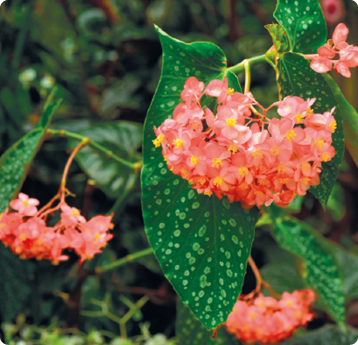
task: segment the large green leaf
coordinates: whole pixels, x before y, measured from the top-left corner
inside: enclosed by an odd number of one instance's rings
[[[281,97],[292,96],[298,96],[304,98],[315,98],[317,99],[313,106],[314,112],[322,114],[334,107],[337,106],[337,102],[333,94],[324,77],[320,74],[315,73],[310,67],[310,63],[303,57],[294,53],[283,53],[278,60],[278,65],[279,72],[278,83],[280,90]],[[333,114],[337,122],[337,128],[332,137],[333,140],[332,145],[336,150],[336,154],[330,162],[322,163],[322,171],[320,174],[321,183],[317,186],[311,187],[310,190],[320,201],[325,208],[337,176],[344,152],[344,141],[342,121],[342,109],[337,109]]]
[[[291,339],[280,343],[283,345],[324,345],[328,344],[343,345],[349,345],[356,344],[358,337],[358,331],[352,328],[348,328],[347,332],[343,332],[337,327],[330,325],[326,326],[314,331],[308,332],[302,335],[298,335]]]
[[[212,337],[212,332],[209,332],[202,323],[198,321],[198,320],[186,305],[182,303],[183,302],[178,298],[177,307],[176,336],[178,339],[178,345],[238,345],[242,344],[239,340],[235,339],[229,334],[228,334],[223,326],[217,331],[217,336],[214,340]]]
[[[340,264],[336,256],[336,252],[334,246],[309,225],[292,217],[282,215],[282,218],[278,212],[274,217],[274,235],[281,247],[285,249],[304,260],[305,264],[304,277],[308,286],[312,288],[317,292],[321,302],[324,304],[327,310],[343,329],[345,325],[343,284]],[[271,206],[276,211],[278,209]]]
[[[343,126],[345,142],[346,146],[350,153],[357,166],[358,166],[358,115],[356,111],[352,105],[347,101],[338,86],[328,73],[321,74],[322,75],[331,89],[334,96],[343,120]]]
[[[160,149],[155,149],[151,141],[156,138],[152,126],[159,127],[164,120],[170,117],[175,107],[180,101],[180,93],[188,76],[195,76],[206,84],[213,79],[223,79],[226,65],[226,59],[222,51],[212,43],[201,43],[186,44],[170,37],[158,28],[163,50],[163,67],[161,79],[147,116],[144,132],[144,158],[142,176],[142,193],[143,213],[147,235],[164,272],[182,299],[190,308],[199,320],[203,322],[208,329],[213,329],[218,325],[225,321],[240,293],[246,269],[246,264],[251,248],[255,226],[259,213],[257,207],[249,211],[242,209],[239,203],[230,204],[227,199],[219,200],[214,196],[200,195],[190,187],[187,181],[173,174],[168,170]],[[230,87],[240,91],[236,77],[229,72],[228,77]]]
[[[105,147],[116,155],[131,162],[136,162],[141,160],[141,156],[137,151],[142,142],[142,125],[127,121],[117,121],[115,122],[100,124],[90,124],[87,122],[80,126],[72,130],[77,133],[87,137],[91,140]],[[112,160],[100,153],[87,146],[76,155],[76,159],[79,163],[81,167],[90,178],[95,181],[100,188],[110,197],[114,198],[118,197],[128,188],[132,188],[138,175],[131,170],[118,164],[116,161]],[[70,141],[68,146],[73,147],[79,142]],[[67,123],[62,127],[67,128],[71,127],[71,123]]]
[[[61,102],[58,100],[45,106],[45,109],[38,126],[22,138],[7,150],[0,158],[0,212],[3,212],[10,202],[17,194],[25,178],[30,165],[37,151],[41,145],[52,116],[55,110]]]
[[[317,49],[325,44],[327,39],[327,30],[325,20],[318,0],[309,0],[305,1],[297,0],[278,0],[278,3],[274,15],[276,19],[283,27],[286,31],[290,44],[290,51],[305,54],[310,54],[317,53]]]

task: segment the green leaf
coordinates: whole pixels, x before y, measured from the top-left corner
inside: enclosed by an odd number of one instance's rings
[[[289,44],[288,46],[288,41],[286,33],[282,26],[277,24],[270,24],[265,26],[265,27],[269,32],[272,38],[275,48],[278,53],[282,53],[286,51],[287,51]]]
[[[178,298],[177,307],[176,336],[179,341],[178,345],[239,345],[242,343],[238,340],[229,335],[223,326],[217,331],[217,336],[214,340],[212,337],[212,332],[209,332],[205,327],[194,315],[186,305]]]
[[[61,100],[57,100],[46,107],[40,121],[39,125],[34,129],[23,137],[6,151],[0,158],[0,212],[3,212],[10,202],[17,194],[20,189],[28,171],[30,165],[36,153],[41,145],[52,116],[55,110],[60,104]]]
[[[203,322],[208,329],[213,329],[218,325],[225,321],[241,291],[247,260],[251,250],[255,225],[260,211],[256,208],[249,211],[242,209],[239,203],[230,204],[226,198],[220,201],[214,196],[200,195],[190,187],[187,181],[173,174],[168,170],[160,149],[155,149],[152,142],[155,137],[153,126],[158,126],[170,117],[175,107],[180,101],[180,94],[188,77],[195,76],[207,85],[211,79],[223,79],[226,65],[226,60],[222,51],[214,44],[201,42],[190,44],[186,44],[170,37],[158,28],[163,50],[163,67],[161,79],[147,116],[144,132],[144,161],[142,173],[142,197],[144,221],[149,241],[166,276],[182,299],[190,308],[199,320]],[[236,76],[228,74],[229,86],[240,92]]]
[[[320,74],[315,73],[310,67],[310,63],[303,57],[294,53],[284,53],[278,60],[278,66],[279,72],[278,83],[282,97],[290,96],[298,96],[304,98],[315,98],[317,99],[313,106],[314,112],[322,114],[327,111],[330,111],[333,107],[337,106],[337,102],[333,94],[324,77]],[[310,192],[314,194],[320,201],[323,207],[325,208],[338,174],[338,171],[341,164],[344,152],[344,141],[341,109],[337,109],[333,114],[337,122],[337,128],[335,132],[332,136],[332,146],[336,149],[336,154],[331,161],[322,164],[322,171],[320,174],[320,184],[310,188]]]
[[[312,54],[317,53],[317,49],[325,44],[327,40],[327,30],[325,20],[318,0],[303,1],[283,0],[279,0],[274,15],[275,19],[282,25],[286,32],[289,40],[291,52],[298,52],[304,54]]]
[[[292,339],[285,341],[280,344],[285,345],[315,345],[322,344],[350,345],[355,344],[358,338],[358,331],[353,328],[348,328],[347,332],[343,332],[337,327],[330,325],[328,325],[317,330],[309,332],[299,336],[298,335]]]
[[[142,125],[127,121],[118,121],[102,124],[84,124],[85,126],[74,129],[73,132],[90,138],[90,140],[102,145],[115,154],[131,162],[141,161],[141,156],[137,151],[142,142]],[[128,188],[132,188],[138,175],[131,170],[118,164],[116,161],[112,160],[100,153],[87,146],[76,155],[76,159],[81,167],[90,178],[95,181],[100,188],[111,198],[116,198]],[[68,146],[73,147],[79,143],[75,141],[70,141]],[[69,122],[65,127],[72,126]]]
[[[305,270],[304,277],[307,285],[315,290],[328,311],[341,327],[345,327],[343,283],[341,272],[341,268],[337,258],[334,246],[309,225],[290,216],[278,217],[276,213],[274,217],[274,235],[280,246],[305,261]]]
[[[350,153],[353,159],[358,167],[358,115],[356,111],[352,105],[347,101],[338,86],[328,73],[321,74],[326,81],[330,88],[334,96],[343,120],[343,127],[345,142],[346,146]]]
[[[29,261],[23,261],[17,256],[13,255],[9,249],[1,245],[0,248],[0,269],[1,273],[0,294],[0,313],[2,320],[7,321],[12,319],[20,310],[23,306],[31,292],[31,288],[29,286],[29,276],[32,270],[32,266]]]

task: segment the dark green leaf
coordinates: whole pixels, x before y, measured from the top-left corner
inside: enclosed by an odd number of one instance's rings
[[[180,93],[188,76],[195,76],[206,84],[213,79],[223,79],[226,65],[226,60],[222,51],[216,46],[210,43],[201,43],[186,44],[170,37],[158,28],[163,49],[163,67],[161,79],[147,116],[144,134],[144,162],[142,174],[142,191],[143,213],[148,239],[165,274],[183,300],[208,329],[213,329],[226,320],[241,290],[244,275],[246,271],[246,262],[250,253],[254,230],[260,211],[256,208],[249,211],[242,209],[239,203],[230,204],[227,199],[219,200],[214,196],[200,195],[190,187],[187,181],[171,173],[167,168],[160,149],[155,149],[151,141],[156,138],[152,126],[158,126],[171,116],[175,107],[180,101]],[[229,86],[240,92],[236,76],[229,74]]]
[[[288,48],[288,42],[285,30],[283,29],[281,25],[275,24],[270,24],[265,26],[265,27],[269,32],[272,38],[275,48],[278,53],[282,53],[286,51]]]
[[[19,190],[20,189],[25,178],[30,165],[42,142],[54,111],[58,107],[60,100],[57,101],[48,105],[45,109],[43,115],[37,128],[36,128],[23,137],[6,151],[0,158],[0,211],[3,212],[8,205],[10,201],[16,197]]]
[[[274,16],[279,23],[285,30],[289,39],[291,52],[298,52],[304,54],[312,54],[317,53],[317,49],[325,44],[327,40],[327,30],[325,20],[318,0],[299,1],[299,0],[279,0],[274,15]]]
[[[142,140],[142,126],[136,123],[125,121],[119,121],[108,123],[95,125],[87,124],[88,126],[72,130],[77,133],[90,138],[90,140],[102,145],[115,154],[126,160],[133,162],[140,161],[141,156],[137,151],[141,144]],[[85,147],[76,155],[76,159],[79,163],[81,167],[89,177],[97,183],[97,184],[109,197],[116,198],[128,188],[132,188],[136,179],[137,175],[127,168],[120,165],[115,161],[94,150],[90,147]],[[70,147],[76,146],[78,142],[70,141]]]
[[[310,67],[310,63],[303,57],[294,53],[284,53],[278,60],[278,64],[279,74],[278,83],[282,97],[290,96],[298,96],[304,98],[315,98],[317,99],[313,106],[314,111],[321,114],[332,109],[333,107],[337,106],[337,102],[330,88],[322,75],[314,72]],[[334,114],[337,124],[337,128],[335,132],[332,136],[333,141],[331,145],[335,148],[336,154],[330,162],[322,163],[322,171],[320,174],[321,183],[317,186],[311,187],[310,190],[320,201],[323,207],[326,207],[327,202],[337,176],[344,152],[344,142],[342,122],[342,114],[337,108]]]
[[[348,328],[345,333],[337,327],[330,325],[324,327],[314,331],[308,332],[302,335],[297,336],[292,339],[282,342],[282,345],[324,345],[322,344],[348,345],[356,344],[358,337],[358,331],[352,328]]]
[[[308,224],[300,221],[295,218],[287,216],[281,217],[276,215],[274,218],[274,235],[281,247],[285,249],[304,260],[305,264],[305,270],[304,277],[307,285],[316,291],[321,301],[325,306],[327,310],[343,329],[345,326],[343,282],[340,265],[333,245]]]
[[[343,120],[343,125],[344,135],[346,146],[357,166],[358,164],[358,115],[356,111],[353,107],[345,98],[338,86],[328,73],[321,74],[322,75],[331,89],[334,96]]]
[[[20,311],[31,292],[31,288],[29,286],[29,278],[32,268],[32,267],[28,261],[22,261],[19,257],[12,254],[12,252],[1,244],[0,247],[0,268],[1,272],[0,295],[0,312],[2,320],[11,320]]]
[[[202,323],[198,321],[198,320],[186,305],[178,298],[177,308],[176,335],[179,341],[178,345],[240,345],[241,343],[239,340],[231,338],[233,337],[227,333],[224,327],[221,327],[218,331],[217,336],[214,340],[212,337],[212,332],[209,332]]]

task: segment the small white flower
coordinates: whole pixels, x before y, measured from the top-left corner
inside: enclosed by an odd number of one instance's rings
[[[1,4],[6,0],[0,0],[0,7],[1,5]],[[0,345],[2,345],[4,343],[0,343]],[[1,342],[1,339],[0,341]]]
[[[7,345],[5,344],[4,344],[0,339],[0,345]],[[6,0],[0,0],[0,6],[1,4],[1,3],[5,1]]]
[[[358,345],[358,340],[353,344],[351,345]],[[354,0],[352,1],[357,1],[357,5],[358,4],[358,0]],[[0,343],[0,345],[1,345],[1,344]]]
[[[353,0],[356,4],[357,3],[358,6],[358,0]],[[352,345],[357,345],[358,343],[358,339],[357,342],[354,344]]]

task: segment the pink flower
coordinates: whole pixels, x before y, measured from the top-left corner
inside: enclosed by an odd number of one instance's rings
[[[27,216],[34,216],[38,211],[36,206],[40,204],[38,200],[33,198],[29,198],[26,194],[20,193],[19,194],[18,199],[13,200],[10,202],[10,206],[15,210],[19,212],[19,214]]]
[[[184,87],[184,89],[181,93],[181,99],[184,101],[194,101],[198,99],[200,99],[202,90],[204,89],[205,85],[203,82],[199,82],[197,78],[195,77],[191,77],[186,80]]]
[[[85,217],[81,216],[80,212],[77,208],[71,207],[67,205],[62,205],[61,208],[62,213],[61,214],[61,222],[65,227],[69,226],[76,225],[79,223],[84,223],[86,222]]]
[[[332,61],[326,58],[322,57],[317,57],[312,60],[310,66],[312,69],[318,73],[324,73],[332,70]]]

